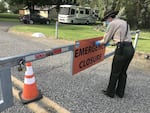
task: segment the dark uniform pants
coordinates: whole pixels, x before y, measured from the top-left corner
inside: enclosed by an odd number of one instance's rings
[[[132,45],[132,43],[130,44],[124,45],[123,47],[117,46],[117,48],[116,48],[113,60],[112,65],[111,73],[109,83],[107,89],[107,90],[108,95],[114,96],[116,93],[119,97],[123,97],[124,96],[125,86],[126,86],[127,72],[128,67],[133,57],[134,53],[134,49]]]

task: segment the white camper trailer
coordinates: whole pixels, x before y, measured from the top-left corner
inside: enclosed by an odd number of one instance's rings
[[[95,14],[95,10],[92,10],[92,9],[88,7],[84,7],[72,5],[60,5],[60,11],[58,15],[58,21],[61,23],[65,23],[80,24],[87,24],[96,23],[97,18],[97,14]]]

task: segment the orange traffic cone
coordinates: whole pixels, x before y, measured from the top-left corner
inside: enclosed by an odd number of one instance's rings
[[[42,96],[41,92],[37,89],[37,85],[36,85],[34,73],[32,68],[32,64],[33,63],[30,62],[26,63],[26,70],[24,80],[24,84],[23,91],[20,92],[19,95],[20,98],[22,103],[25,104],[38,100],[42,98]]]

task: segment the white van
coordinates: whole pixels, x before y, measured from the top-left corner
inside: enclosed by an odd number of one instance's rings
[[[62,23],[66,23],[79,24],[89,24],[94,23],[92,24],[96,23],[97,18],[97,14],[95,14],[95,11],[88,7],[84,7],[72,5],[60,5],[60,10],[58,16],[58,22]]]

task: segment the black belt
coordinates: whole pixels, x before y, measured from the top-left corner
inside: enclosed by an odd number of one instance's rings
[[[132,42],[118,42],[117,45],[130,46],[132,45]]]

